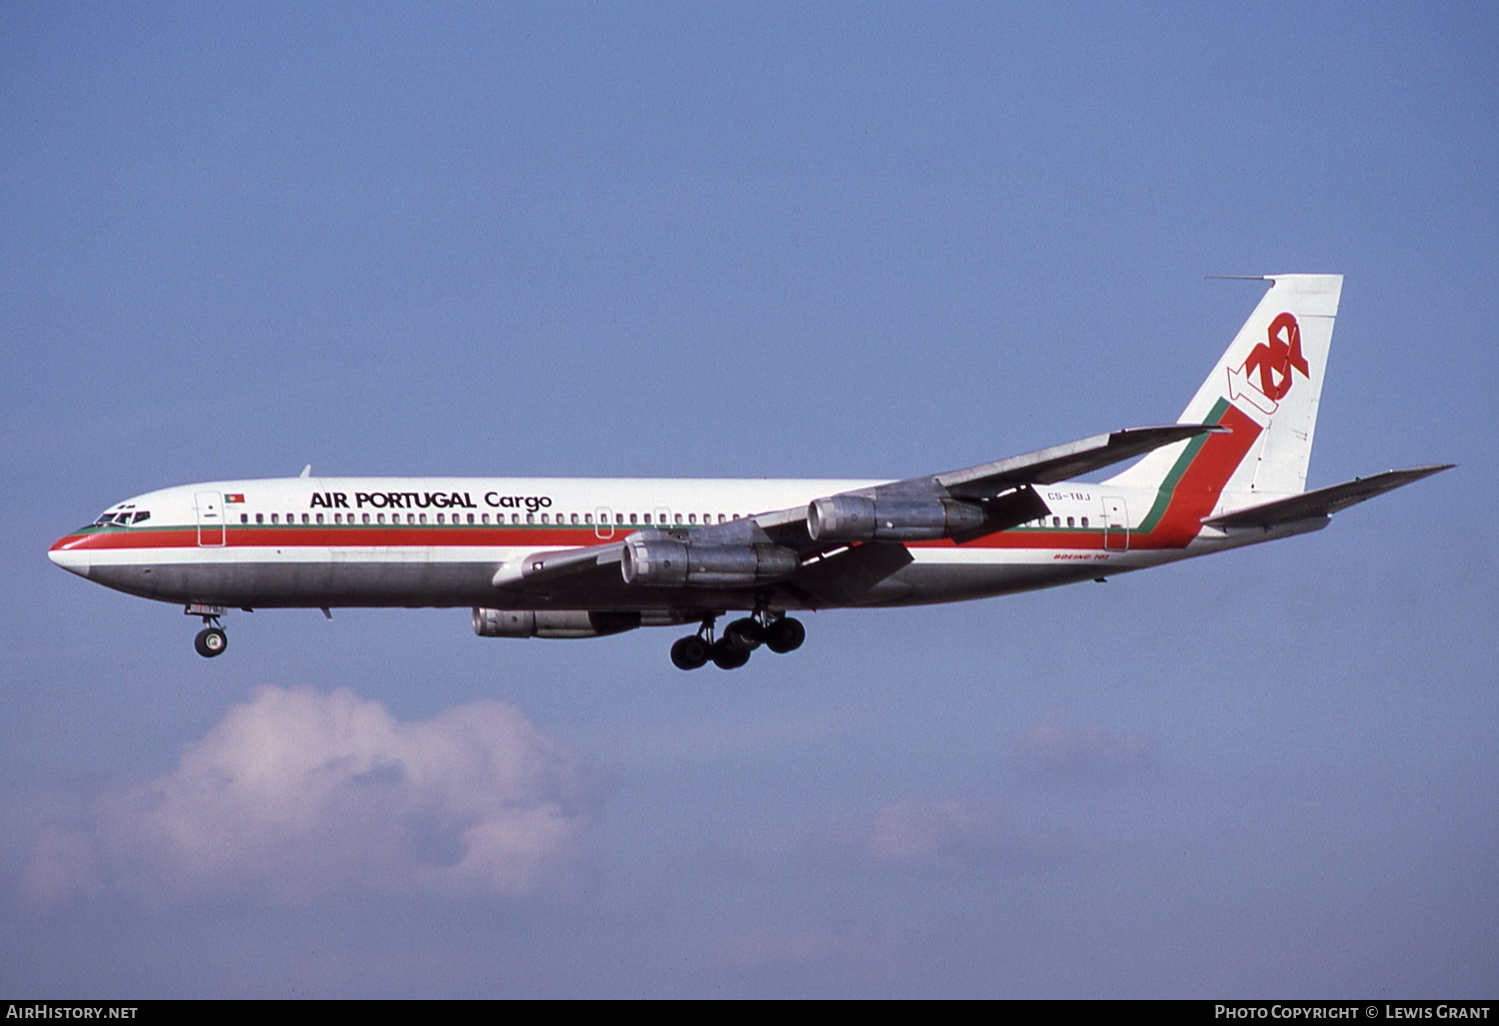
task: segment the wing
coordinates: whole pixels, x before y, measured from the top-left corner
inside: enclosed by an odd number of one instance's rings
[[[1455,464],[1443,464],[1389,471],[1271,502],[1204,519],[1204,525],[1221,529],[1252,528],[1268,529],[1282,524],[1311,519],[1326,518],[1339,511],[1394,489],[1451,468]]]
[[[1032,486],[1074,478],[1135,457],[1158,448],[1207,433],[1222,433],[1228,430],[1215,425],[1175,424],[1119,430],[960,470],[904,480],[843,494],[880,503],[901,504],[959,503],[982,510],[983,518],[943,534],[961,543],[1001,531],[1050,513]],[[770,541],[790,548],[805,556],[836,547],[811,537],[808,507],[799,507],[758,515],[752,519]]]
[[[803,561],[848,549],[851,544],[873,542],[878,548],[843,561],[859,564],[859,573],[893,572],[910,559],[901,546],[878,543],[945,536],[961,543],[1044,516],[1050,511],[1033,487],[1085,474],[1198,435],[1227,430],[1214,425],[1176,424],[1116,431],[961,470],[903,480],[816,500],[813,505],[833,503],[826,509],[869,509],[871,519],[860,528],[868,533],[853,536],[824,517],[817,532],[811,506],[798,506],[686,531],[650,529],[635,532],[623,540],[580,548],[534,553],[500,566],[491,581],[496,588],[515,589],[546,582],[583,583],[589,574],[617,573],[631,542],[677,544],[720,553],[777,551]]]
[[[932,479],[956,497],[984,497],[1016,484],[1046,484],[1078,477],[1176,442],[1207,433],[1227,433],[1228,429],[1216,425],[1174,424],[1162,426],[1125,429],[962,470],[937,475]]]

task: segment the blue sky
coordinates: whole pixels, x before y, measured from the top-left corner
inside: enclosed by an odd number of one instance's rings
[[[33,996],[418,995],[1493,996],[1499,934],[1499,724],[1493,408],[1499,19],[1484,5],[157,5],[8,4],[0,12],[0,525],[0,990]],[[1201,277],[1284,271],[1347,274],[1310,474],[1313,486],[1410,463],[1458,461],[1459,469],[1340,515],[1328,532],[1085,587],[951,607],[811,616],[806,648],[729,674],[674,671],[664,630],[580,643],[475,639],[463,611],[270,611],[231,617],[229,654],[201,661],[179,611],[95,588],[48,565],[46,545],[114,501],[165,485],[232,477],[356,474],[900,477],[975,463],[1114,428],[1173,420],[1259,297],[1257,285]],[[379,757],[368,771],[339,770],[351,736]],[[456,822],[490,839],[455,864]]]

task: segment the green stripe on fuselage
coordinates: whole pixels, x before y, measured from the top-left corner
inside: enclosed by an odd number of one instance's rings
[[[1139,526],[1134,529],[1134,533],[1147,533],[1154,529],[1169,505],[1171,495],[1182,477],[1210,436],[1205,434],[1191,439],[1160,485],[1151,509]],[[1220,397],[1211,410],[1204,423],[1218,425],[1229,405],[1229,400]]]

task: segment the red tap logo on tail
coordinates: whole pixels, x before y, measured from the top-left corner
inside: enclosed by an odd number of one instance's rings
[[[1309,378],[1309,366],[1301,351],[1301,333],[1296,318],[1290,312],[1282,312],[1272,320],[1267,331],[1267,341],[1255,346],[1239,369],[1229,368],[1229,398],[1235,400],[1242,396],[1262,414],[1272,415],[1293,384],[1293,369],[1300,372],[1303,377]],[[1251,375],[1257,371],[1257,381]]]

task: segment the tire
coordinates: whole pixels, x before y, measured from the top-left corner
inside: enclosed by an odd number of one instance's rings
[[[746,664],[750,657],[750,653],[735,648],[729,645],[726,640],[721,639],[711,647],[710,654],[712,660],[720,669],[729,670],[740,668]]]
[[[700,668],[705,665],[709,658],[709,646],[703,639],[695,635],[689,635],[678,640],[671,646],[671,660],[676,667],[683,670],[692,670]]]
[[[772,624],[766,629],[765,644],[770,650],[779,654],[789,653],[802,646],[806,636],[805,627],[797,619],[784,617]]]
[[[764,630],[758,622],[751,618],[744,618],[731,622],[724,630],[723,639],[729,647],[747,654],[759,647],[764,638]]]
[[[227,648],[227,636],[222,629],[210,627],[202,630],[196,635],[194,642],[195,649],[199,655],[205,658],[212,658],[221,654]]]

